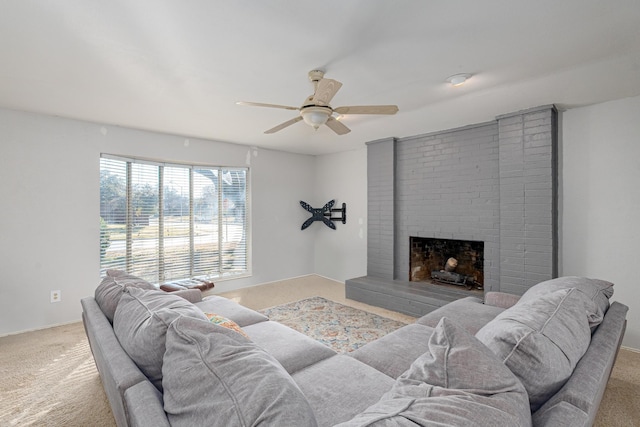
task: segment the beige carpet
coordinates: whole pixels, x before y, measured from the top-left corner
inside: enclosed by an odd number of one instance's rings
[[[82,324],[82,322],[32,332],[0,338],[0,426],[97,426],[116,426],[95,365]]]
[[[115,426],[114,421],[91,354],[83,327],[81,322],[12,336],[0,337],[0,426]],[[599,427],[622,426],[640,426],[640,353],[622,349],[620,353],[601,405],[595,425]],[[403,315],[391,316],[384,310],[368,309],[366,305],[347,300],[341,302],[405,322],[410,318]],[[310,283],[315,293],[322,295],[320,283],[327,280],[314,275]],[[256,308],[261,309],[278,304],[269,299],[266,306]],[[293,281],[285,281],[285,288],[291,286]],[[332,280],[328,287],[336,287]],[[308,295],[295,295],[304,298]],[[330,293],[327,298],[334,299]]]
[[[611,377],[609,381],[598,412],[595,424],[596,427],[625,426],[632,427],[640,427],[640,352],[621,349],[618,355]]]

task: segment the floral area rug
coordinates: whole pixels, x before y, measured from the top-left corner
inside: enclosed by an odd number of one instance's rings
[[[260,311],[272,320],[276,321],[292,328],[332,348],[339,353],[348,353],[405,325],[401,322],[393,320],[319,297],[313,297],[290,303],[262,310]]]

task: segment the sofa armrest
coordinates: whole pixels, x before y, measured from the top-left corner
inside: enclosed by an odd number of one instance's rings
[[[100,378],[112,411],[117,426],[126,426],[128,417],[124,402],[124,393],[131,387],[147,379],[123,349],[115,335],[111,325],[93,297],[86,297],[81,300],[82,310],[82,318],[89,343]]]
[[[183,289],[185,290],[180,290],[172,292],[171,295],[176,295],[181,297],[187,300],[192,303],[194,303],[202,301],[202,292],[198,289]]]
[[[497,292],[486,292],[485,297],[484,304],[506,309],[510,308],[517,303],[521,296],[502,292]]]
[[[587,415],[587,419],[583,422],[577,417],[571,425],[580,426],[593,426],[603,396],[625,333],[627,321],[626,317],[629,306],[613,301],[602,322],[594,331],[591,338],[591,344],[576,366],[572,375],[559,391],[553,396],[539,409],[533,415],[533,425],[539,426],[548,425],[553,426],[562,424],[544,424],[546,419],[556,420],[562,419],[548,413],[560,410],[564,412],[566,408],[561,410],[560,402],[567,402]]]
[[[160,427],[170,427],[170,425],[163,407],[163,398],[159,391],[148,381],[143,381],[127,389],[124,394],[124,400],[128,413],[128,421],[130,427],[143,427],[147,426]]]

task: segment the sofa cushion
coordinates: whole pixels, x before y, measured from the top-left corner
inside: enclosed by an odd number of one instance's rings
[[[502,308],[484,304],[482,299],[470,296],[453,301],[419,318],[416,323],[434,328],[444,316],[452,319],[470,333],[474,334],[487,323],[495,318],[500,313],[505,310]]]
[[[348,356],[339,354],[309,366],[294,373],[292,377],[309,401],[320,426],[333,426],[338,423],[347,421],[379,400],[394,384],[393,379],[371,367]]]
[[[266,321],[247,326],[243,328],[244,332],[248,335],[251,340],[276,359],[285,369],[290,374],[291,374],[322,360],[336,355],[336,352],[331,348],[285,325],[272,321]]]
[[[106,273],[106,277],[104,277],[99,286],[96,288],[94,296],[96,301],[107,318],[113,323],[115,311],[119,301],[126,288],[131,287],[135,287],[148,290],[156,290],[155,286],[140,278],[119,270],[109,269]]]
[[[164,407],[172,427],[209,425],[232,426],[317,426],[316,421],[308,401],[294,382],[278,362],[251,341],[237,333],[209,322],[181,316],[171,324],[167,332],[166,349],[163,365]]]
[[[463,328],[445,317],[440,320],[429,340],[429,349],[412,363],[411,367],[397,379],[391,390],[382,397],[380,401],[341,426],[419,426],[441,425],[512,426],[531,426],[531,417],[525,388],[509,369],[487,348]]]
[[[403,327],[363,346],[348,355],[376,369],[392,378],[397,378],[407,370],[416,359],[427,351],[429,339],[433,332],[433,328],[415,323]]]
[[[218,296],[207,296],[200,302],[194,304],[204,312],[210,312],[219,314],[235,322],[241,327],[243,327],[260,322],[266,321],[269,319],[264,315],[241,305],[232,300]]]
[[[522,382],[528,392],[532,411],[534,411],[550,397],[557,392],[571,375],[577,363],[584,354],[590,343],[591,333],[585,310],[584,299],[580,292],[572,288],[559,290],[530,301],[519,303],[499,315],[477,333],[476,337],[494,352]]]
[[[538,298],[542,296],[561,289],[565,289],[574,288],[581,292],[585,297],[593,302],[595,306],[587,305],[590,326],[593,329],[602,322],[603,317],[609,306],[609,299],[613,294],[613,284],[603,280],[572,276],[566,276],[542,282],[537,284],[526,291],[519,300],[519,303],[524,303]]]
[[[173,292],[173,295],[182,297],[183,298],[192,303],[196,303],[202,301],[202,292],[198,289],[184,289],[186,290],[181,290]]]
[[[161,291],[148,291],[135,288],[128,288],[121,298],[115,313],[113,326],[115,334],[123,348],[140,369],[158,389],[162,392],[162,360],[165,350],[165,340],[167,327],[173,320],[180,316],[187,316],[207,320],[206,316],[192,304],[183,298]]]

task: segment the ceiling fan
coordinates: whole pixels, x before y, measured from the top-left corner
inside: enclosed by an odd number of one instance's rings
[[[394,105],[345,106],[334,108],[330,107],[330,102],[343,84],[333,79],[324,79],[324,71],[318,70],[313,70],[308,73],[309,79],[314,85],[314,93],[305,99],[301,107],[296,107],[253,102],[237,102],[238,105],[243,105],[284,109],[300,111],[298,116],[265,131],[266,134],[271,134],[279,131],[302,120],[317,130],[321,125],[325,124],[337,134],[342,135],[349,133],[350,129],[333,116],[334,112],[340,115],[353,114],[378,114],[393,115],[398,111],[398,107]]]

